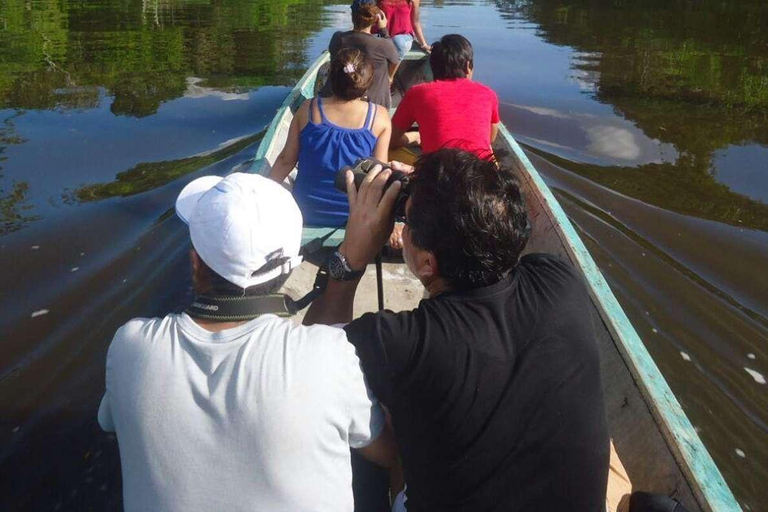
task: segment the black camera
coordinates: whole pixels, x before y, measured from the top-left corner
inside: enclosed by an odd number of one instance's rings
[[[347,192],[346,179],[346,172],[351,170],[354,176],[354,181],[355,187],[359,190],[361,183],[371,169],[376,165],[381,165],[382,170],[390,169],[392,172],[383,190],[387,190],[391,184],[397,181],[401,181],[401,188],[395,202],[394,211],[395,220],[403,222],[405,218],[406,203],[409,196],[408,186],[409,182],[409,174],[401,171],[394,170],[386,163],[377,160],[373,158],[363,158],[355,162],[353,166],[345,166],[337,172],[335,179],[335,187],[339,190],[345,193]]]

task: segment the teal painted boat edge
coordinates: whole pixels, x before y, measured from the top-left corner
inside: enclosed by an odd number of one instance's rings
[[[254,163],[251,168],[252,172],[264,175],[264,159],[269,149],[273,143],[280,124],[287,110],[290,110],[291,114],[298,108],[303,100],[313,97],[313,90],[316,76],[320,67],[330,59],[329,53],[325,50],[309,68],[286,97],[281,105],[278,109],[265,135],[256,152]]]
[[[343,242],[345,234],[345,230],[341,228],[313,227],[304,226],[301,245],[311,253],[321,247],[336,247]],[[313,241],[316,241],[315,246],[311,245]]]
[[[250,171],[254,173],[266,176],[269,170],[269,166],[266,157],[267,152],[276,134],[281,121],[285,114],[287,107],[281,106],[277,111],[260,144],[257,150],[254,162],[251,167]]]
[[[282,118],[282,114],[286,109],[290,109],[292,114],[300,106],[303,101],[314,96],[314,91],[316,76],[322,66],[330,61],[330,55],[328,51],[323,51],[289,93],[279,108],[270,125],[256,152],[255,161],[252,167],[253,172],[264,174],[263,169],[263,164],[260,160],[266,157],[267,152],[273,141]],[[419,60],[427,58],[427,54],[420,50],[411,50],[405,55],[405,60]]]
[[[559,227],[564,245],[583,272],[593,299],[596,303],[605,323],[611,331],[616,344],[657,423],[703,509],[720,512],[742,510],[720,472],[643,343],[572,224],[549,188],[506,127],[501,123],[500,133],[524,167],[530,179],[554,217],[555,224]]]

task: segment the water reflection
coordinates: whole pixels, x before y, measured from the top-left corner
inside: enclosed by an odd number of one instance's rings
[[[768,181],[768,174],[759,175],[759,145],[768,145],[768,48],[761,28],[768,19],[768,9],[763,2],[662,2],[650,0],[618,4],[614,2],[540,0],[521,2],[496,1],[497,7],[510,19],[524,18],[536,23],[538,34],[550,43],[572,47],[570,80],[578,84],[581,91],[610,106],[632,125],[587,121],[588,114],[579,114],[578,126],[552,134],[550,121],[547,135],[527,126],[521,139],[562,157],[601,166],[573,165],[568,167],[615,190],[669,210],[737,225],[768,229],[766,198],[760,191]],[[534,107],[520,107],[536,114],[559,117],[565,120],[575,118]],[[755,188],[741,171],[731,170],[738,164],[750,167],[749,176],[762,183]],[[623,167],[604,166],[609,162]],[[581,140],[573,141],[578,132]]]
[[[734,191],[768,205],[768,146],[744,145],[734,145],[715,152],[713,156],[713,177],[719,182],[724,184]]]
[[[494,3],[514,35],[509,37],[523,56],[510,55],[512,71],[494,84],[503,97],[514,98],[502,107],[502,117],[532,152],[532,161],[543,174],[580,233],[626,311],[745,510],[763,510],[768,500],[764,484],[768,469],[768,396],[765,388],[768,354],[768,165],[768,40],[764,29],[768,20],[768,4],[756,1],[686,1],[534,0]]]
[[[2,164],[8,157],[4,155],[7,146],[20,144],[25,141],[16,134],[13,121],[17,114],[6,117],[0,130],[0,236],[21,229],[27,222],[37,219],[35,215],[31,214],[32,205],[28,203],[27,193],[29,188],[27,181],[5,180],[2,170]]]
[[[349,27],[348,1],[312,0],[89,0],[6,0],[0,3],[0,258],[4,298],[0,368],[0,509],[112,510],[120,507],[119,466],[114,440],[99,433],[93,417],[103,388],[103,354],[116,327],[132,316],[158,315],[181,307],[189,297],[185,231],[172,214],[173,199],[186,182],[203,173],[225,174],[252,158],[259,135],[292,84],[326,44],[333,30]],[[570,0],[439,0],[423,2],[428,39],[459,30],[475,45],[476,77],[498,91],[504,123],[531,149],[532,160],[549,181],[741,502],[756,510],[768,500],[764,483],[768,470],[768,397],[763,379],[768,375],[768,281],[768,184],[768,140],[767,6],[758,1]]]
[[[0,256],[3,301],[0,372],[0,510],[115,510],[121,507],[120,468],[115,439],[100,432],[93,416],[103,389],[104,356],[113,332],[130,317],[159,315],[182,308],[190,298],[187,232],[173,214],[173,199],[187,182],[203,174],[224,174],[246,166],[277,107],[313,56],[311,35],[323,28],[327,17],[320,0],[145,1],[88,1],[11,0],[0,3]]]
[[[65,203],[71,204],[97,201],[113,197],[126,197],[155,189],[202,168],[223,160],[239,152],[248,147],[263,136],[262,132],[244,137],[225,145],[221,148],[204,154],[176,160],[147,163],[141,163],[126,171],[119,173],[114,181],[107,183],[99,183],[86,185],[62,195]]]
[[[682,156],[674,163],[651,163],[639,166],[629,167],[577,163],[557,156],[550,151],[544,151],[528,145],[530,150],[545,157],[551,162],[566,168],[613,190],[642,201],[671,211],[742,227],[748,227],[768,232],[768,204],[752,199],[745,194],[734,192],[731,187],[718,181],[710,174],[708,166],[699,165],[695,158],[686,155]],[[622,145],[611,147],[621,149]]]
[[[323,1],[317,0],[236,0],[213,4],[182,0],[129,2],[75,2],[9,0],[0,4],[0,108],[39,109],[68,108],[94,108],[99,102],[99,87],[115,98],[111,107],[114,114],[141,117],[153,114],[163,102],[182,96],[187,89],[187,77],[194,76],[207,78],[209,86],[232,91],[250,89],[267,84],[286,85],[297,79],[306,67],[307,36],[320,27]],[[292,25],[288,20],[301,20]]]

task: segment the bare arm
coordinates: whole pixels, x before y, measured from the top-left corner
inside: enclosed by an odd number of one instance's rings
[[[396,148],[407,145],[408,143],[405,131],[393,125],[392,130],[390,144],[390,148]]]
[[[408,132],[407,129],[412,126],[416,119],[414,114],[416,110],[415,101],[418,105],[418,100],[412,95],[413,91],[409,90],[402,99],[392,119],[392,134],[390,144],[391,149],[412,144],[416,142],[420,143],[420,138],[417,132]],[[399,128],[405,125],[406,129]]]
[[[404,146],[419,145],[421,144],[420,132],[416,131],[404,131],[393,125],[391,139],[389,147],[393,149]]]
[[[345,324],[352,321],[354,300],[359,280],[349,281],[337,281],[329,278],[327,285],[322,294],[313,301],[303,321],[304,325],[322,324],[326,325]],[[356,270],[363,267],[357,267],[353,269]]]
[[[490,142],[493,143],[496,139],[498,135],[499,129],[499,123],[495,123],[491,125],[491,129]]]
[[[388,21],[383,11],[379,11],[377,18],[378,33],[379,33],[381,37],[386,38],[391,38],[387,27]]]
[[[364,269],[367,265],[381,249],[392,231],[393,223],[393,211],[395,200],[402,184],[397,180],[384,192],[384,186],[392,171],[387,170],[382,172],[378,165],[367,174],[360,187],[359,191],[355,189],[352,172],[347,172],[347,190],[350,211],[345,234],[345,239],[339,248],[352,270]],[[326,289],[312,304],[303,321],[304,325],[349,323],[352,319],[354,298],[359,280],[341,282],[329,278]]]
[[[377,106],[377,112],[375,122],[373,127],[377,140],[374,148],[373,157],[383,162],[388,161],[388,152],[390,144],[390,140],[392,133],[392,127],[391,120],[386,108],[382,106]]]
[[[269,178],[281,184],[291,171],[297,164],[299,152],[299,135],[308,118],[307,114],[309,110],[309,101],[306,101],[297,111],[292,120],[286,142],[284,148],[276,159],[274,164],[269,174]]]
[[[389,63],[388,66],[388,71],[390,84],[393,82],[395,74],[399,66],[399,62],[395,62],[393,63]]]
[[[369,444],[364,447],[356,449],[357,452],[371,462],[385,468],[390,468],[395,465],[399,464],[399,452],[394,434],[389,421],[387,421],[385,426],[379,436]]]
[[[412,24],[418,44],[427,52],[431,51],[430,45],[428,44],[424,35],[420,20],[420,0],[412,0],[413,6],[411,14],[412,20]]]
[[[393,497],[403,489],[404,485],[404,481],[401,462],[399,452],[399,448],[396,441],[391,423],[390,414],[386,414],[387,419],[386,425],[380,436],[367,446],[357,450],[358,453],[371,462],[375,464],[388,469],[390,478],[390,487]]]

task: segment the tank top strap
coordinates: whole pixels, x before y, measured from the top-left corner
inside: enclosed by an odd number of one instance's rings
[[[322,105],[322,97],[318,95],[317,98],[317,104],[321,117],[321,123],[325,124],[329,123],[324,112]]]
[[[372,132],[376,114],[377,109],[375,104],[369,101],[368,104],[368,110],[364,126],[367,129]]]

